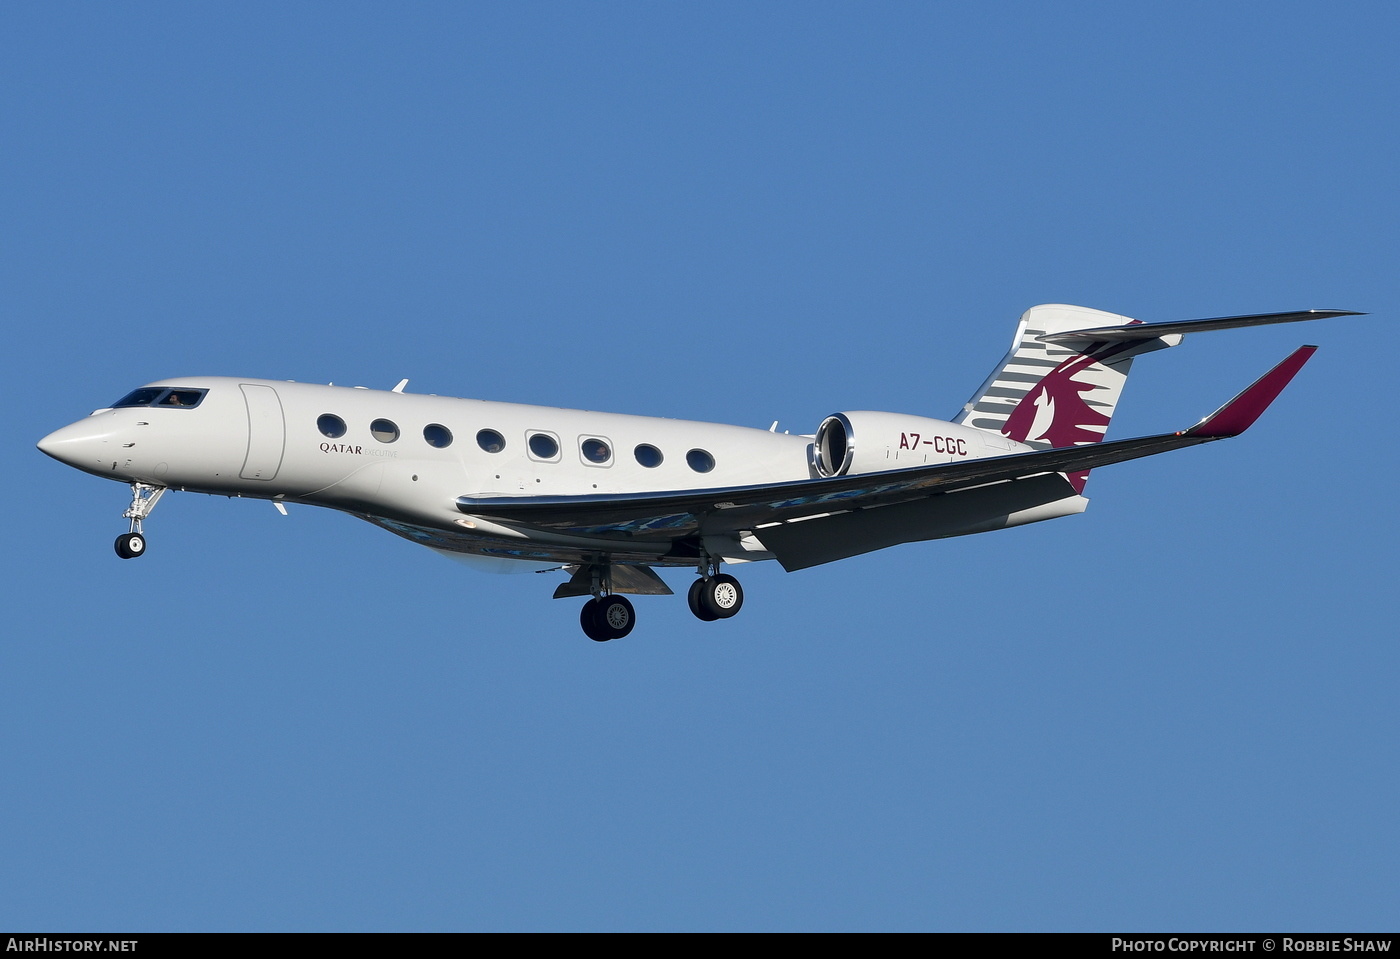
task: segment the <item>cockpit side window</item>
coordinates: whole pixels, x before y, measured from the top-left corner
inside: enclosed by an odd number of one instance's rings
[[[156,405],[166,407],[170,406],[181,407],[193,407],[198,405],[207,391],[192,389],[171,389],[157,401]]]
[[[114,404],[112,408],[147,407],[153,406],[164,407],[193,408],[200,403],[208,391],[203,389],[183,388],[148,388],[134,390]]]
[[[113,404],[113,408],[140,407],[151,405],[165,390],[158,388],[142,388],[131,392]]]

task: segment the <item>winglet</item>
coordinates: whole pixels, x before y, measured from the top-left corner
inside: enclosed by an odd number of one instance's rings
[[[1223,438],[1236,436],[1248,429],[1263,412],[1277,397],[1301,368],[1316,351],[1317,346],[1302,346],[1229,402],[1181,435],[1209,438]]]

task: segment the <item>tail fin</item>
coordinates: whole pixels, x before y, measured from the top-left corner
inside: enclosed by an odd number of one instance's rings
[[[1032,307],[1023,314],[1010,352],[953,421],[1003,435],[1037,449],[1059,448],[1101,443],[1122,392],[1134,356],[1179,344],[1181,335],[1170,333],[1150,339],[1047,342],[1043,338],[1070,331],[1139,324],[1139,320],[1078,306],[1052,304]],[[1068,476],[1078,491],[1082,490],[1087,472]]]

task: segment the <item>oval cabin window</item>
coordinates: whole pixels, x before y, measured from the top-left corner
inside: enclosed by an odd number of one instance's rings
[[[340,417],[328,413],[320,416],[317,421],[318,430],[326,437],[334,439],[344,436],[347,430],[346,424]]]
[[[596,465],[603,465],[609,462],[612,456],[611,448],[606,441],[596,438],[589,438],[582,441],[580,447],[581,453],[586,462]]]
[[[537,459],[548,460],[556,458],[559,453],[559,446],[557,440],[549,434],[541,433],[535,433],[529,436],[528,445],[531,452]]]
[[[450,446],[453,440],[452,433],[446,427],[439,424],[430,424],[423,429],[424,440],[432,447],[441,449]]]
[[[687,462],[691,469],[699,473],[708,473],[715,467],[714,457],[706,451],[701,449],[691,449],[686,456]]]
[[[371,435],[381,443],[394,443],[399,437],[399,429],[395,423],[383,418],[372,421],[370,428]]]

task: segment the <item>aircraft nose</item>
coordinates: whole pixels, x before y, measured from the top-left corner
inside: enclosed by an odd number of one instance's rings
[[[80,469],[90,470],[102,462],[107,451],[111,437],[110,427],[90,417],[59,429],[42,438],[36,445],[39,450],[61,462]]]

